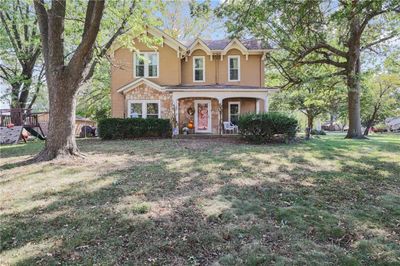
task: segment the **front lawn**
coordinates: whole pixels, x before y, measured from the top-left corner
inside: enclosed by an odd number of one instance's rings
[[[340,134],[293,145],[246,145],[223,140],[196,139],[119,141],[80,140],[79,145],[87,156],[87,160],[57,161],[21,166],[17,163],[38,152],[42,146],[41,142],[0,147],[1,156],[0,161],[0,264],[28,265],[33,264],[89,264],[115,265],[128,264],[145,265],[267,265],[272,264],[321,265],[400,264],[400,137],[393,135],[377,135],[363,141],[345,140]]]

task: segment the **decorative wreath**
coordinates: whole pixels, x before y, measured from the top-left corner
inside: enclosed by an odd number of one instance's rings
[[[190,107],[187,109],[187,113],[190,115],[194,115],[194,111],[192,107]]]

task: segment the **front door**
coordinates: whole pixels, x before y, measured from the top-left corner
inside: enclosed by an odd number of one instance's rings
[[[194,101],[195,107],[195,132],[198,133],[211,133],[211,101],[209,100],[196,100]]]

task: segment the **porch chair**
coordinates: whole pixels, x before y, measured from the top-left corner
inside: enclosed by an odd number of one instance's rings
[[[232,132],[230,133],[234,134],[235,132],[238,133],[238,126],[235,125],[228,121],[224,121],[223,124],[224,129],[224,133]]]

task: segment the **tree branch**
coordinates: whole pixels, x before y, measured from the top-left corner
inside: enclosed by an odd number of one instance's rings
[[[6,20],[5,13],[2,11],[0,11],[0,18],[5,29],[8,37],[13,47],[17,54],[18,54],[19,48],[14,38],[8,25]]]
[[[99,58],[103,57],[107,52],[114,42],[118,37],[126,32],[125,29],[129,18],[133,13],[136,3],[136,1],[133,1],[129,9],[128,13],[122,21],[120,26],[117,30],[113,35],[101,49],[98,55],[96,56]],[[92,63],[89,69],[82,82],[83,83],[87,82],[93,75],[96,67],[98,63],[99,62],[97,58],[92,62]]]
[[[347,58],[347,52],[342,51],[328,44],[324,43],[319,43],[307,49],[300,54],[299,59],[303,58],[309,54],[315,51],[320,49],[324,49],[328,50],[338,56],[345,58]]]
[[[38,76],[37,82],[35,87],[35,92],[30,103],[28,107],[28,109],[32,109],[32,107],[36,100],[39,92],[42,85],[42,78],[43,78],[45,73],[44,70],[44,64],[42,64],[40,72]]]
[[[315,64],[327,64],[335,66],[339,68],[346,68],[347,66],[347,64],[345,63],[335,61],[328,59],[321,59],[317,60],[301,61],[300,61],[297,63],[302,64],[306,64],[310,65]]]
[[[64,65],[64,46],[62,34],[64,33],[64,20],[66,8],[66,0],[52,0],[51,8],[48,12],[49,26],[48,37],[48,41],[52,40],[51,41],[48,46],[49,50],[49,54],[51,55],[48,59],[48,63],[55,66],[60,66]]]
[[[386,41],[396,37],[398,37],[398,35],[394,34],[392,34],[388,36],[377,40],[366,45],[362,47],[361,46],[361,51],[363,51],[363,50],[371,48],[373,46]]]
[[[38,19],[39,28],[41,33],[41,40],[42,44],[43,56],[46,62],[48,61],[49,50],[48,43],[48,15],[46,10],[44,6],[44,0],[34,0],[34,6],[36,15]]]
[[[85,29],[82,38],[82,40],[76,51],[68,64],[68,68],[71,76],[79,82],[80,77],[80,73],[85,69],[91,58],[92,54],[93,46],[97,36],[99,30],[101,18],[102,18],[104,7],[104,1],[102,0],[95,1],[91,0],[88,4],[85,22]]]
[[[365,17],[362,23],[361,24],[360,29],[360,33],[362,33],[365,29],[369,22],[369,21],[375,17],[385,13],[391,12],[393,11],[400,12],[400,5],[396,5],[398,6],[394,6],[391,8],[389,8],[381,10],[368,13]]]
[[[14,40],[15,40],[17,45],[19,49],[22,49],[22,44],[19,32],[17,28],[16,21],[15,17],[11,18],[11,17],[6,11],[5,14],[7,18],[8,18],[11,23],[11,28],[14,35]]]

